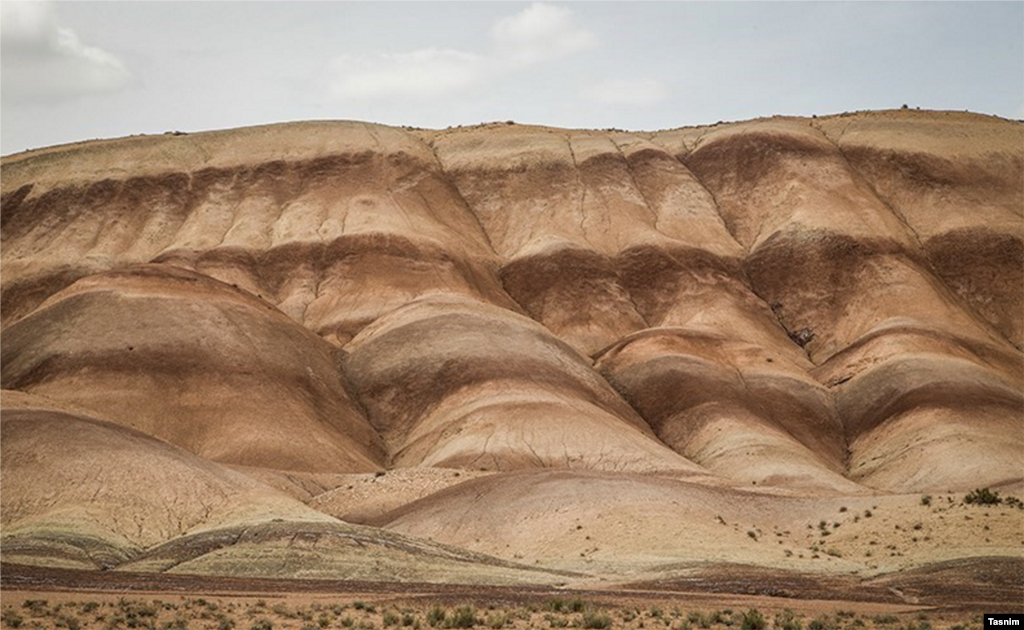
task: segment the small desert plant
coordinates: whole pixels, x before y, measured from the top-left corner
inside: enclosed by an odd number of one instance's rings
[[[583,627],[587,629],[595,629],[602,630],[610,627],[612,620],[609,615],[602,613],[597,613],[592,611],[588,611],[583,614]]]
[[[545,603],[545,608],[550,611],[555,612],[568,612],[571,608],[571,603],[559,598],[550,598]]]
[[[786,609],[776,615],[774,621],[775,627],[779,630],[802,630],[802,621],[797,617],[793,611],[789,609]]]
[[[808,630],[838,630],[841,626],[840,622],[836,619],[825,615],[823,615],[811,621],[808,625]]]
[[[61,616],[56,621],[56,626],[59,628],[66,628],[69,630],[79,630],[80,626],[80,623],[76,616]]]
[[[741,630],[764,630],[767,626],[767,622],[763,614],[756,609],[752,608],[742,614],[740,621]]]
[[[964,503],[968,504],[987,505],[996,505],[1001,503],[1002,501],[997,492],[993,492],[988,488],[980,488],[968,493],[964,498]]]
[[[923,495],[921,498],[921,505],[926,506],[930,506],[932,502],[932,497],[929,495]]]
[[[476,624],[476,620],[475,611],[472,606],[460,606],[446,619],[445,628],[473,628]]]
[[[445,608],[438,604],[436,604],[427,612],[427,620],[430,626],[435,627],[439,626],[445,619],[447,615]]]
[[[282,603],[278,603],[273,606],[272,611],[276,614],[288,618],[293,618],[295,615],[290,611],[286,605]]]
[[[13,609],[5,608],[0,615],[0,620],[7,626],[11,628],[19,628],[22,624],[23,620],[21,616],[16,613]]]
[[[273,630],[273,623],[268,619],[260,619],[251,624],[251,630]]]

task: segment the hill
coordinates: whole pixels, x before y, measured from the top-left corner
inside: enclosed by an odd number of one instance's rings
[[[237,576],[516,583],[672,581],[692,568],[726,563],[784,571],[872,576],[988,556],[1021,561],[1023,511],[1006,504],[975,520],[963,494],[984,486],[1020,498],[1024,480],[1024,124],[969,113],[906,111],[861,112],[811,119],[782,117],[656,132],[587,131],[509,124],[435,130],[400,129],[358,122],[295,123],[197,134],[134,137],[47,148],[2,158],[1,248],[2,562],[20,565]]]

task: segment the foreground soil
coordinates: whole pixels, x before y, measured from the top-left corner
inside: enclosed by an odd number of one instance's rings
[[[793,610],[807,617],[847,611],[862,615],[898,615],[904,621],[923,613],[964,624],[981,612],[1014,610],[1024,599],[1024,560],[993,557],[942,562],[909,571],[862,580],[847,576],[826,576],[769,570],[749,565],[723,564],[702,566],[675,580],[583,586],[495,586],[464,584],[406,583],[363,581],[261,579],[47,569],[0,563],[0,604],[10,611],[30,600],[124,602],[124,598],[184,602],[186,609],[198,598],[237,602],[251,614],[264,600],[306,605],[312,613],[326,606],[349,608],[352,603],[374,603],[382,612],[396,608],[406,614],[438,603],[445,606],[471,605],[486,611],[502,610],[513,626],[510,609],[534,615],[545,608],[550,612],[554,601],[574,602],[575,613],[613,608],[631,611],[707,611],[754,607],[769,613]],[[374,606],[353,608],[365,617],[374,615]],[[534,617],[528,617],[526,627],[559,627],[550,623],[536,626]],[[637,612],[621,626],[644,616]]]

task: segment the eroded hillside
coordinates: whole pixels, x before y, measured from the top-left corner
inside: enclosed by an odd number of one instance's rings
[[[737,562],[820,571],[815,537],[798,530],[838,512],[859,517],[831,541],[855,556],[829,555],[831,570],[884,572],[959,557],[1021,554],[1021,511],[1009,509],[982,536],[944,522],[956,493],[987,486],[1020,495],[1024,476],[1024,124],[967,113],[896,111],[808,119],[778,118],[652,133],[582,131],[500,124],[427,132],[352,122],[298,123],[200,134],[130,138],[49,148],[2,159],[3,561],[15,563],[200,573],[255,574],[540,582],[604,574],[654,574],[682,562]],[[935,536],[882,558],[861,547],[909,519],[923,492],[948,498],[943,510],[926,510]],[[881,506],[892,512],[872,522],[858,516]]]

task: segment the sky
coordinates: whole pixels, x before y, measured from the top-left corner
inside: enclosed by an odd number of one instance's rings
[[[1024,2],[189,2],[36,2],[1,0],[0,15],[0,154],[88,139],[177,130],[191,132],[297,120],[343,119],[434,128],[506,120],[563,127],[655,130],[782,114],[807,116],[903,106],[977,112],[1024,119]]]

